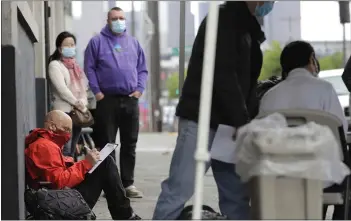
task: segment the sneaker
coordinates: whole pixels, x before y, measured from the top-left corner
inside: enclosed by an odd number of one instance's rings
[[[142,220],[141,217],[137,216],[139,215],[133,214],[133,216],[127,220]]]
[[[126,192],[126,196],[129,198],[142,198],[143,196],[142,192],[138,190],[135,186],[130,186],[126,188],[125,187]]]

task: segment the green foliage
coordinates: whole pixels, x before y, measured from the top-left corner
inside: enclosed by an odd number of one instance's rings
[[[179,89],[178,91],[179,83],[179,73],[177,72],[175,72],[168,76],[166,84],[169,94],[169,98],[173,99],[174,98],[178,98],[179,96]],[[185,72],[185,78],[187,74],[187,73],[186,69]]]
[[[333,54],[332,55],[320,58],[319,57],[319,61],[321,69],[321,70],[325,70],[338,69],[343,67],[343,53],[339,52],[337,52]]]
[[[272,76],[276,76],[281,74],[280,57],[282,50],[281,46],[280,46],[279,42],[275,41],[273,41],[270,49],[266,50],[264,53],[263,59],[263,63],[259,80],[262,80],[270,78]]]
[[[280,42],[274,41],[269,49],[264,52],[263,60],[263,64],[260,75],[259,80],[269,79],[271,76],[278,76],[281,74],[280,57],[282,50],[282,48],[279,43]],[[342,68],[343,64],[343,55],[340,51],[329,56],[326,56],[318,59],[321,67],[321,71]],[[177,71],[168,76],[166,84],[169,92],[169,98],[173,99],[179,97],[178,91],[179,83],[179,75]],[[185,69],[185,78],[187,73]]]
[[[267,79],[272,76],[279,76],[281,73],[280,61],[280,57],[282,50],[281,45],[277,42],[272,42],[271,48],[267,50],[264,52],[263,63],[259,80],[262,80]],[[341,68],[343,65],[343,55],[340,51],[329,56],[326,56],[318,59],[320,64],[321,71]]]

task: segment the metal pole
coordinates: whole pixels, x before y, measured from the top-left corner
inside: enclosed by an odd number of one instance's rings
[[[196,164],[195,185],[194,205],[193,216],[194,220],[201,220],[201,212],[203,200],[203,185],[206,162],[210,160],[210,155],[208,151],[208,139],[210,123],[211,107],[212,100],[213,80],[215,61],[215,57],[217,37],[218,17],[219,12],[217,2],[215,1],[211,1],[206,27],[204,56],[203,65],[203,70],[201,86],[200,108],[197,140],[197,147],[195,155]]]
[[[160,48],[159,44],[160,40],[159,35],[159,29],[158,6],[158,1],[147,1],[148,7],[148,13],[151,20],[154,25],[154,34],[150,46],[150,57],[151,61],[150,74],[151,85],[150,89],[152,90],[151,94],[152,106],[153,131],[158,132],[162,132],[162,111],[159,103],[160,97]]]
[[[45,49],[45,67],[47,83],[47,101],[46,99],[47,105],[47,110],[51,110],[51,88],[49,82],[48,71],[47,73],[48,68],[50,52],[50,33],[49,18],[51,17],[49,4],[48,1],[44,1],[44,29],[45,35],[44,33]]]
[[[185,62],[185,37],[186,17],[186,1],[180,1],[180,21],[179,42],[179,95],[181,95],[182,89],[184,83],[185,75],[185,66],[184,68]]]
[[[132,36],[136,37],[135,28],[135,8],[134,1],[131,1],[131,7],[132,5],[131,10],[131,32]]]
[[[346,41],[346,25],[345,23],[341,24],[343,25],[343,67],[346,66],[347,61],[347,57],[346,52],[347,54]]]

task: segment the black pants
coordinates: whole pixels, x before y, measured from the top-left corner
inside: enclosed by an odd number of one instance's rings
[[[72,130],[72,134],[71,138],[65,145],[62,152],[64,156],[74,157],[76,152],[76,146],[78,142],[79,138],[81,134],[82,129],[81,127],[73,126]]]
[[[92,174],[87,174],[85,180],[77,186],[75,187],[82,195],[85,200],[92,209],[98,200],[103,189],[106,196],[108,207],[113,220],[124,220],[128,219],[132,216],[133,212],[130,204],[130,200],[126,196],[126,194],[121,182],[117,166],[113,158],[109,156],[102,162]]]
[[[334,211],[332,216],[332,220],[344,220],[344,205],[335,205],[334,207]],[[323,219],[327,218],[326,217],[326,214],[328,206],[326,205],[324,205],[323,208]],[[351,211],[349,211],[349,217],[351,217]]]
[[[136,157],[136,153],[135,151],[138,138],[139,128],[139,114],[138,99],[127,96],[119,96],[105,95],[104,99],[97,102],[97,106],[95,112],[95,120],[96,124],[94,126],[95,134],[94,134],[96,146],[102,148],[108,143],[115,143],[117,131],[120,130],[120,140],[121,144],[120,153],[120,164],[121,178],[124,188],[134,184],[134,173]],[[115,152],[113,151],[110,155],[115,158]]]

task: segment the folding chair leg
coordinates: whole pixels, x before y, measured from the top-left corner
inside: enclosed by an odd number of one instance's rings
[[[347,176],[346,181],[345,200],[344,198],[344,220],[349,220],[350,202],[350,179],[351,177],[349,176]]]

